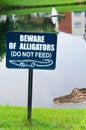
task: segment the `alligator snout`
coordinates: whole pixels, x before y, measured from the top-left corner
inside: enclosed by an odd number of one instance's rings
[[[58,97],[53,99],[53,102],[56,104],[71,103],[76,103],[85,102],[86,100],[86,88],[80,88],[82,89],[76,88],[75,87],[69,95],[67,95]]]

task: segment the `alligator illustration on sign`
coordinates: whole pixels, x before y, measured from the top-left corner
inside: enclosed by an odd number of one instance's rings
[[[76,103],[85,102],[86,100],[86,88],[79,88],[81,89],[77,88],[74,88],[70,94],[68,95],[63,96],[52,99],[54,100],[52,101],[56,104],[72,103]]]
[[[18,66],[23,67],[21,68],[28,67],[36,67],[34,66],[38,67],[42,67],[51,66],[53,64],[53,60],[47,59],[43,59],[42,61],[34,60],[9,60],[10,63],[15,65]]]

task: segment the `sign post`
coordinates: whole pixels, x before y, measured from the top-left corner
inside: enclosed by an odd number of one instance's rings
[[[33,76],[33,69],[54,70],[56,66],[56,55],[57,39],[57,35],[52,33],[39,33],[15,32],[7,32],[6,39],[6,67],[12,69],[10,68],[17,69],[27,69],[29,70],[28,77],[28,120],[32,119],[31,118],[32,104],[32,94]]]
[[[28,105],[27,116],[28,120],[31,120],[32,106],[32,93],[33,79],[33,69],[28,69]]]

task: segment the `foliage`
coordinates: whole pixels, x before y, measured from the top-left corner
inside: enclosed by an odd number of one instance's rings
[[[0,106],[0,129],[5,130],[10,130],[8,129],[15,130],[47,130],[85,130],[86,128],[86,109],[78,109],[80,108],[75,109],[71,109],[65,108],[66,109],[43,108],[33,108],[32,111],[32,120],[30,121],[27,120],[27,109],[24,107],[20,107],[4,106]]]
[[[15,26],[13,20],[12,22],[8,16],[5,22],[4,21],[0,22],[0,62],[2,60],[5,54],[6,50],[6,33],[7,31],[11,31],[15,29]]]
[[[17,20],[19,27],[19,29],[23,31],[39,32],[55,32],[54,27],[55,29],[55,25],[53,25],[51,18],[47,18],[46,15],[42,17],[41,16],[40,18],[39,13],[37,13],[38,16],[34,17],[35,16],[31,17],[30,13],[29,15],[25,15],[21,16],[21,14],[18,18],[18,22]]]

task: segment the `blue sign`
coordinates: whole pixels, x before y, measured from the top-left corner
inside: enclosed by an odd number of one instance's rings
[[[6,39],[6,64],[7,68],[28,69],[55,69],[56,63],[56,51],[57,39],[57,35],[52,33],[35,33],[19,32],[7,32]]]

